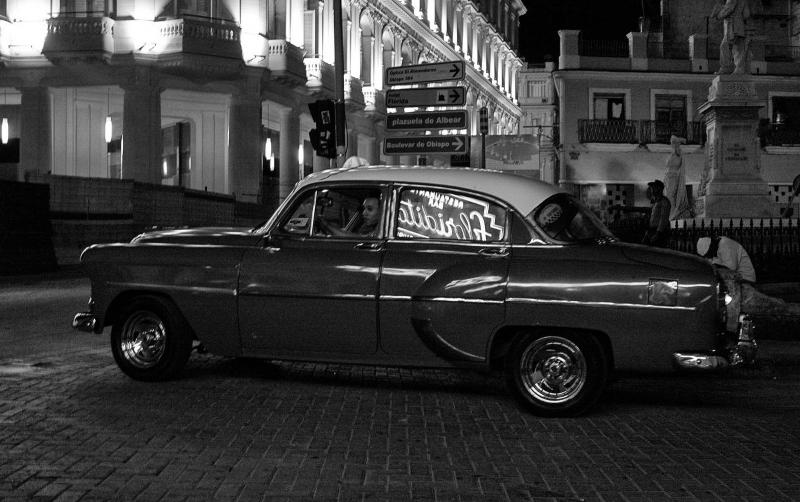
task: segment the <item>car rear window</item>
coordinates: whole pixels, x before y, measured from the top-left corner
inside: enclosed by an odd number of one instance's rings
[[[506,227],[507,211],[503,207],[476,197],[436,190],[412,188],[401,190],[396,213],[396,234],[399,239],[439,239],[463,241],[493,242],[504,241],[506,237]]]

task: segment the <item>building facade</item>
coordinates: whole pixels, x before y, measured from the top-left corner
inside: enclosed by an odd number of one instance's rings
[[[660,0],[661,17],[643,24],[650,30],[630,33],[624,41],[588,40],[577,30],[559,31],[561,45],[558,66],[552,73],[558,105],[559,146],[552,172],[542,172],[543,179],[551,179],[578,194],[602,215],[609,216],[608,207],[647,206],[646,183],[655,179],[663,179],[666,161],[671,150],[669,140],[672,134],[687,139],[682,148],[689,193],[698,195],[706,166],[705,124],[697,109],[708,99],[709,87],[719,67],[719,50],[722,33],[721,21],[709,18],[716,0]],[[760,148],[760,172],[769,187],[776,217],[790,200],[792,182],[800,173],[800,48],[797,35],[800,31],[800,3],[796,0],[752,2],[752,13],[747,25],[750,44],[749,68],[761,105],[757,138]]]
[[[332,0],[0,0],[0,110],[9,135],[0,152],[0,180],[45,181],[50,177],[120,180],[219,194],[255,203],[283,198],[298,179],[308,173],[330,167],[329,161],[315,156],[307,132],[315,126],[306,106],[313,100],[334,97],[334,33]],[[372,162],[417,162],[416,157],[390,158],[381,153],[386,117],[384,71],[387,67],[451,60],[466,60],[465,85],[471,122],[469,133],[476,134],[479,107],[490,111],[493,134],[517,133],[521,115],[516,92],[521,59],[517,56],[519,17],[526,12],[521,0],[343,0],[344,87],[347,110],[348,156],[358,155]]]

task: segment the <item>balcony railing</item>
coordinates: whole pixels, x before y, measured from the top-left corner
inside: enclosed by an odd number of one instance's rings
[[[800,46],[765,45],[765,60],[773,62],[790,62],[800,60]]]
[[[768,124],[759,128],[759,137],[761,142],[761,146],[800,146],[800,128],[793,126],[788,126],[784,124]]]
[[[688,144],[705,144],[705,128],[702,122],[664,122],[648,120],[582,119],[578,122],[579,132],[579,142],[584,143],[611,143],[634,144],[668,144],[672,135],[686,138]]]
[[[58,17],[47,19],[47,33],[42,49],[44,55],[54,61],[72,58],[92,58],[101,57],[114,52],[113,28],[115,21],[109,17],[104,17],[102,12],[90,12],[78,12],[62,13]]]
[[[609,57],[628,58],[630,54],[629,48],[627,40],[589,40],[581,38],[580,41],[579,55],[590,57]]]

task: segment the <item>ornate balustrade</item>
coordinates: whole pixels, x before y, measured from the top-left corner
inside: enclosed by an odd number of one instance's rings
[[[582,119],[578,121],[579,131],[579,142],[584,143],[619,143],[642,144],[668,144],[672,134],[686,139],[688,144],[703,144],[705,140],[705,128],[702,122],[673,122],[669,123],[649,120],[588,119]]]
[[[62,13],[59,17],[47,19],[47,33],[41,52],[49,59],[54,62],[66,59],[93,59],[106,57],[114,52],[113,30],[115,21],[109,17],[104,17],[102,12],[78,12],[66,14]]]
[[[268,45],[267,66],[271,72],[271,77],[288,85],[300,85],[305,84],[306,78],[306,65],[304,64],[302,50],[285,40],[269,40]]]

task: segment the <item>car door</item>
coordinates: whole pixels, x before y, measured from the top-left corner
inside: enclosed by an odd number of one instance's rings
[[[468,362],[484,362],[491,335],[503,322],[510,249],[507,238],[507,210],[501,205],[482,196],[452,189],[403,186],[395,188],[391,230],[392,238],[387,241],[380,282],[380,344],[383,351],[391,355],[393,360],[415,364],[432,364]]]
[[[240,266],[239,291],[239,327],[245,353],[260,355],[288,355],[305,358],[318,358],[337,354],[341,356],[377,353],[377,299],[379,271],[383,252],[383,219],[371,233],[358,233],[360,206],[366,198],[382,200],[385,190],[378,186],[317,187],[299,193],[270,231],[264,245],[247,251]]]

